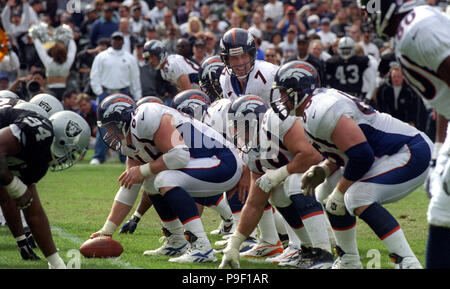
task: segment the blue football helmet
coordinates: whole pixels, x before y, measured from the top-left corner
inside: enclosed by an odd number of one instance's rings
[[[210,105],[211,103],[209,96],[202,91],[197,89],[190,89],[181,92],[176,95],[173,99],[172,103],[172,107],[176,109],[181,112],[188,114],[189,116],[198,120],[202,119],[204,114]]]
[[[156,55],[159,61],[158,65],[154,68],[158,70],[159,68],[160,70],[161,65],[167,58],[168,54],[167,50],[165,46],[161,41],[157,40],[152,40],[148,41],[144,44],[142,56],[147,62],[150,55]]]
[[[226,67],[226,71],[231,75],[241,78],[247,77],[249,73],[253,70],[256,58],[256,46],[255,41],[251,33],[244,29],[238,28],[234,28],[227,31],[223,36],[220,41],[220,48],[221,50],[220,55]],[[249,70],[243,75],[237,75],[234,70],[234,67],[230,65],[229,61],[229,57],[242,54],[245,53],[250,53],[250,62],[251,66]],[[246,63],[238,66],[246,65],[249,63]]]
[[[212,101],[216,100],[223,97],[222,93],[222,89],[219,80],[219,78],[225,66],[221,59],[219,55],[215,55],[209,57],[202,61],[201,66],[198,73],[199,77],[199,83],[202,90],[204,92],[210,97]]]
[[[141,98],[136,102],[136,106],[138,107],[144,103],[155,103],[164,104],[162,100],[158,97],[154,96],[145,96]]]

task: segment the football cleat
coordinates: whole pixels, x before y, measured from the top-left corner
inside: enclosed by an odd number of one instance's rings
[[[186,238],[189,242],[189,249],[182,255],[178,257],[169,259],[169,262],[178,263],[199,263],[212,262],[216,262],[217,260],[215,253],[208,239],[206,238],[199,238],[192,233],[186,230],[185,234]]]
[[[267,258],[265,261],[269,263],[279,264],[281,267],[280,263],[289,261],[290,263],[292,259],[298,258],[300,255],[300,250],[297,246],[293,244],[289,244],[283,251],[283,253],[276,256]]]
[[[258,243],[256,239],[252,237],[248,237],[240,246],[240,253],[242,253],[252,249],[253,247],[257,245],[257,243]]]
[[[234,231],[234,223],[232,219],[228,219],[230,220],[222,220],[218,228],[210,232],[211,235],[228,235],[233,233]]]
[[[334,249],[335,252],[338,257],[337,258],[333,264],[332,269],[363,269],[363,267],[359,255],[345,253],[338,245]]]
[[[329,252],[319,248],[308,247],[302,246],[301,249],[300,257],[298,261],[295,265],[296,268],[305,269],[329,269],[332,267],[334,259],[333,260],[333,255]]]
[[[165,241],[163,245],[159,248],[154,250],[150,250],[144,251],[143,255],[150,255],[154,256],[157,255],[176,256],[180,256],[185,253],[188,249],[188,243],[183,235],[179,234],[172,234],[170,231],[163,227],[162,229],[164,237],[161,237],[160,241]]]
[[[419,261],[415,256],[411,257],[402,257],[394,253],[390,253],[389,256],[391,260],[395,265],[395,269],[423,269],[423,268]]]
[[[279,255],[283,253],[283,247],[281,241],[279,241],[275,244],[271,244],[266,242],[262,240],[259,240],[257,244],[253,246],[253,248],[244,252],[240,253],[240,256],[246,258],[260,258],[272,256]]]

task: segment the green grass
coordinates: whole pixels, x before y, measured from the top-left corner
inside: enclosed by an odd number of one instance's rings
[[[85,160],[68,170],[60,172],[49,172],[37,185],[39,195],[52,227],[53,237],[60,255],[69,266],[78,265],[83,269],[135,268],[158,269],[216,269],[220,263],[221,255],[218,255],[218,262],[210,264],[175,264],[167,262],[170,257],[158,257],[142,256],[143,251],[158,248],[161,244],[159,243],[161,223],[153,208],[148,211],[139,224],[134,234],[119,235],[115,234],[114,239],[118,240],[124,248],[124,252],[119,258],[109,259],[87,259],[81,256],[78,260],[80,245],[89,238],[90,234],[100,229],[104,224],[119,185],[117,178],[124,169],[124,165],[118,162],[107,163],[100,166],[89,166],[88,162],[93,154],[89,151]],[[384,206],[396,217],[407,237],[413,250],[424,265],[425,249],[427,234],[426,211],[429,203],[421,187],[407,197],[395,203]],[[18,252],[15,241],[7,227],[0,227],[0,268],[47,268],[47,262],[40,251],[36,249],[41,261],[23,261]],[[365,223],[358,219],[357,231],[358,245],[364,266],[373,259],[373,255],[368,257],[367,253],[374,249],[380,251],[381,268],[393,268],[393,264],[389,261],[388,252],[382,243]],[[220,221],[219,217],[212,209],[205,208],[202,218],[203,223],[207,232],[216,228]],[[276,269],[277,265],[241,260],[241,268],[250,269]],[[210,236],[211,242],[218,241],[218,237]]]

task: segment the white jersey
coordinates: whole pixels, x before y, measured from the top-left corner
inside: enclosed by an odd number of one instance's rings
[[[203,123],[213,128],[220,133],[225,137],[227,133],[227,114],[229,109],[231,105],[231,99],[222,98],[215,101],[209,106],[203,117]]]
[[[178,88],[178,80],[180,76],[184,75],[188,75],[192,86],[192,88],[199,89],[198,80],[198,72],[200,68],[197,64],[183,56],[177,54],[173,54],[168,56],[165,64],[163,69],[161,69],[161,75],[163,79],[169,82],[174,86]]]
[[[405,77],[411,86],[425,101],[448,119],[450,119],[450,89],[448,85],[436,75],[440,64],[450,55],[450,17],[439,9],[424,5],[415,8],[405,16],[399,26],[397,34],[395,38],[395,51],[396,57],[402,67]]]
[[[323,88],[316,92],[305,110],[303,121],[306,135],[310,142],[320,153],[330,161],[341,166],[346,166],[348,159],[347,155],[339,150],[331,139],[334,130],[340,117],[344,115],[353,118],[363,132],[376,157],[381,157],[387,155],[393,155],[412,138],[421,132],[417,129],[385,113],[380,113],[359,99],[337,90]]]
[[[260,146],[259,150],[250,150],[249,153],[243,156],[243,160],[252,172],[259,174],[264,174],[265,169],[277,169],[289,163],[293,159],[293,155],[289,152],[283,143],[284,137],[294,124],[297,118],[293,116],[289,116],[285,121],[281,121],[278,116],[274,113],[272,109],[269,109],[265,114],[263,119],[262,126],[259,133],[259,138]]]
[[[224,97],[227,97],[233,101],[237,98],[242,95],[249,94],[255,95],[261,97],[268,106],[270,103],[270,93],[278,66],[272,64],[268,62],[256,60],[253,70],[249,74],[247,81],[246,87],[241,91],[240,86],[238,78],[227,73],[227,69],[224,69],[220,77],[219,81],[222,88]]]

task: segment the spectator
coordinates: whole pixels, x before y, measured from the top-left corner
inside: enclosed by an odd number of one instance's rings
[[[361,36],[360,27],[354,24],[348,28],[348,35],[353,39],[355,43],[358,43],[360,40]]]
[[[214,34],[216,41],[216,42],[218,46],[219,41],[217,41],[217,39],[221,39],[224,33],[219,27],[219,23],[220,21],[219,17],[215,14],[213,14],[206,20],[206,24],[207,30],[208,31]],[[216,47],[216,48],[217,49],[219,47]]]
[[[272,42],[272,38],[275,33],[278,32],[275,27],[273,19],[271,17],[267,17],[264,22],[263,29],[262,28],[263,34],[263,38],[262,40],[268,43],[270,43]]]
[[[325,50],[327,50],[337,38],[336,34],[331,31],[330,28],[330,19],[328,18],[323,18],[321,21],[321,30],[316,34],[320,36],[320,38]]]
[[[130,23],[128,18],[120,18],[119,23],[119,30],[123,35],[124,39],[124,43],[123,48],[126,52],[131,53],[136,40],[135,35],[130,34]],[[144,35],[145,32],[141,34]]]
[[[177,48],[176,48],[179,37],[179,35],[178,30],[174,27],[170,27],[166,34],[166,36],[162,41],[164,44],[169,54],[173,54],[176,53]]]
[[[171,10],[166,10],[164,13],[163,20],[155,27],[157,34],[157,39],[163,39],[165,36],[170,27],[174,27],[178,30],[179,29],[178,25],[174,22],[173,18],[173,14]]]
[[[204,32],[202,38],[204,40],[206,44],[206,54],[205,58],[210,56],[215,55],[219,48],[219,44],[214,33],[207,31],[208,32]]]
[[[150,12],[149,6],[148,5],[146,1],[142,0],[126,0],[122,2],[122,4],[131,8],[134,7],[140,7],[143,16],[148,17],[148,15]]]
[[[193,12],[196,12],[200,18],[200,14],[198,10],[194,7],[195,1],[193,0],[186,0],[184,5],[180,6],[177,10],[177,15],[176,13],[177,19],[177,23],[180,25],[189,21],[192,15],[189,15]]]
[[[79,109],[77,101],[77,97],[78,93],[76,90],[72,89],[69,89],[65,91],[63,95],[63,101],[62,101],[64,109],[66,110],[70,110],[78,113],[79,111]]]
[[[287,6],[285,15],[284,16],[278,23],[276,27],[283,35],[284,36],[286,36],[288,30],[292,25],[296,26],[297,34],[298,32],[299,31],[306,32],[304,25],[299,23],[296,18],[296,8],[293,6]]]
[[[325,51],[324,51],[322,43],[320,40],[313,40],[310,42],[309,53],[312,55],[316,57],[322,62],[322,66],[324,66],[327,59],[331,58],[331,55]]]
[[[113,33],[118,30],[118,23],[117,19],[113,15],[113,8],[105,4],[103,11],[103,16],[96,20],[92,25],[90,33],[90,37],[91,45],[96,46],[98,39],[103,38],[110,38]]]
[[[0,90],[7,90],[9,86],[9,82],[8,77],[5,73],[0,73]]]
[[[5,32],[11,34],[15,39],[27,31],[30,24],[30,7],[27,0],[22,0],[22,12],[16,8],[16,0],[8,0],[8,1],[1,14],[2,25]]]
[[[189,38],[191,36],[196,37],[197,34],[203,32],[203,26],[199,18],[197,17],[189,17],[189,19],[187,23],[186,28],[184,31],[182,31],[183,34],[187,34]]]
[[[264,51],[260,48],[262,41],[262,34],[261,30],[260,30],[255,27],[252,27],[248,29],[248,30],[253,37],[254,37],[256,49],[257,50],[256,57],[257,60],[264,60]]]
[[[153,96],[160,95],[157,89],[161,87],[157,81],[157,71],[150,65],[146,65],[146,62],[142,55],[144,43],[139,41],[135,47],[134,54],[138,61],[140,80],[142,92],[142,96]]]
[[[145,33],[148,28],[151,24],[142,16],[141,9],[139,6],[134,6],[130,8],[131,12],[131,16],[129,19],[129,30],[133,36],[137,38],[141,38],[145,37]],[[120,32],[124,33],[124,30]],[[131,52],[132,50],[128,51]]]
[[[147,15],[149,19],[151,19],[153,25],[156,26],[160,25],[163,21],[165,13],[169,10],[164,0],[155,0],[155,5],[150,11]],[[171,17],[173,16],[172,14]]]
[[[66,88],[67,79],[69,75],[71,67],[75,59],[77,48],[75,41],[73,39],[69,41],[68,48],[63,42],[56,42],[54,46],[50,49],[48,54],[40,40],[36,38],[33,41],[35,48],[45,68],[47,80],[47,88],[61,101],[64,92]]]
[[[87,5],[85,9],[85,18],[82,23],[80,27],[81,39],[83,39],[86,43],[89,42],[89,30],[90,32],[94,23],[99,17],[99,16],[96,9],[91,5]]]
[[[240,19],[240,24],[243,24],[246,18],[250,13],[250,7],[247,0],[234,0],[233,5],[233,11],[239,15]]]
[[[377,46],[373,43],[372,42],[372,32],[369,26],[364,24],[361,28],[362,34],[362,40],[358,43],[362,46],[364,50],[364,54],[373,56],[377,61],[378,62],[381,60],[379,50]]]
[[[0,60],[0,73],[6,75],[10,83],[16,79],[20,65],[19,59],[16,53],[12,49],[8,49],[8,51],[6,55],[4,55],[3,59]]]
[[[146,33],[145,34],[145,41],[147,41],[152,40],[157,38],[157,33],[155,27],[152,25],[150,25],[147,29]]]
[[[194,44],[193,49],[193,59],[199,66],[205,58],[206,54],[206,45],[205,41],[201,39],[197,39]]]
[[[95,136],[97,132],[97,105],[95,100],[91,100],[90,96],[88,94],[84,93],[79,93],[76,98],[76,102],[79,108],[79,114],[86,120],[90,127],[91,131],[91,144],[92,142],[95,146]]]
[[[308,16],[307,20],[308,28],[308,32],[306,33],[313,34],[314,34],[320,31],[319,27],[320,25],[320,19],[318,15],[315,14],[313,15]]]
[[[254,13],[252,17],[252,24],[250,28],[255,28],[261,31],[262,30],[264,29],[263,20],[262,16],[258,13]]]
[[[192,47],[190,41],[186,38],[182,38],[178,39],[176,47],[177,49],[177,54],[181,55],[186,58],[188,59],[192,59],[193,52],[192,51]]]
[[[331,32],[335,33],[336,35],[340,37],[345,36],[346,31],[346,27],[349,26],[349,19],[345,8],[341,8],[338,12],[334,20],[330,23],[331,27]]]
[[[286,36],[283,42],[279,45],[283,52],[283,59],[282,63],[285,63],[287,59],[291,57],[295,59],[297,52],[297,33],[298,33],[296,25],[292,25],[288,28]]]
[[[278,66],[282,65],[281,64],[281,57],[277,52],[275,48],[269,48],[265,50],[265,58],[264,60]]]
[[[127,6],[122,3],[123,4],[119,6],[119,11],[118,9],[119,14],[119,18],[130,18],[131,16],[130,11],[130,7]]]
[[[235,12],[232,12],[230,20],[230,25],[231,26],[227,27],[227,30],[234,28],[240,28],[241,26],[241,18],[239,14]]]
[[[375,98],[378,110],[389,114],[422,130],[424,130],[427,119],[427,114],[426,109],[422,101],[404,80],[403,74],[399,66],[395,66],[390,69],[390,74],[389,81],[382,84],[376,91]]]
[[[200,17],[199,17],[201,21],[203,26],[206,27],[207,25],[207,20],[212,16],[210,6],[206,4],[203,4],[200,9]]]
[[[30,21],[29,19],[30,24],[33,24],[39,22],[39,14],[45,11],[45,9],[43,5],[43,1],[41,0],[32,0],[28,3],[30,4]]]
[[[100,53],[95,57],[90,75],[90,83],[93,91],[97,96],[97,105],[99,105],[104,98],[113,93],[122,93],[130,96],[137,100],[142,97],[142,93],[140,81],[139,70],[136,58],[122,49],[124,43],[123,34],[118,31],[112,34],[111,47]],[[99,165],[105,161],[108,149],[107,145],[102,141],[101,134],[105,132],[99,129],[96,136],[96,141],[95,152],[90,164],[95,165]]]
[[[271,19],[277,23],[283,18],[284,10],[283,1],[273,0],[269,0],[269,2],[268,3],[264,5],[264,15],[267,22],[267,18]]]
[[[28,100],[37,94],[42,93],[50,93],[45,89],[46,81],[46,77],[45,72],[41,69],[34,69],[26,76],[22,77],[18,77],[8,89],[17,94],[20,98],[24,100]]]

